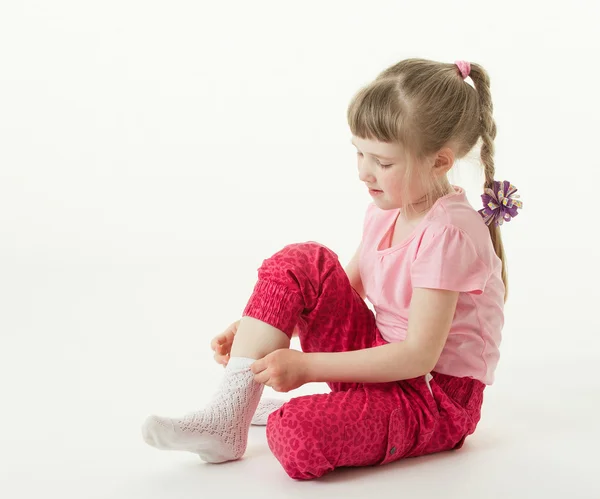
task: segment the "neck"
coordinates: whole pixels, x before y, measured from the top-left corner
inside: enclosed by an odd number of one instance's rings
[[[452,192],[453,190],[452,186],[448,183],[442,186],[441,193],[430,192],[426,194],[421,198],[413,203],[407,205],[405,209],[400,211],[400,216],[408,222],[413,222],[422,219],[440,197],[442,197]]]

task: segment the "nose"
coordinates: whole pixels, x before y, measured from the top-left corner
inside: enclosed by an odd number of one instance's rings
[[[371,173],[371,169],[367,162],[359,159],[358,164],[359,180],[363,182],[363,183],[367,183],[371,185],[375,185],[373,173]]]

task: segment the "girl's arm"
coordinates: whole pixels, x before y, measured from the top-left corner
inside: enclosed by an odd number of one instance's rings
[[[362,282],[359,269],[359,261],[362,244],[362,239],[355,253],[345,269],[347,275],[351,285],[357,292],[361,297],[364,300],[366,296]]]
[[[432,371],[438,360],[446,341],[455,311],[459,293],[454,291],[419,288],[414,288],[411,300],[407,336],[404,341],[356,351],[333,353],[305,353],[307,382],[339,382],[380,383],[412,378],[424,375]]]

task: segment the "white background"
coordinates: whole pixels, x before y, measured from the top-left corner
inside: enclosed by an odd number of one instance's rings
[[[598,2],[459,2],[343,1],[266,2],[1,0],[0,11],[0,497],[124,498],[139,497],[365,497],[376,489],[381,496],[426,497],[600,497],[597,475],[600,323],[598,316],[598,171]],[[345,111],[353,94],[386,67],[405,57],[424,57],[451,63],[458,58],[480,63],[490,72],[497,125],[497,179],[508,179],[518,187],[525,205],[519,217],[503,228],[511,285],[497,382],[487,390],[482,422],[462,450],[369,469],[343,470],[313,482],[292,482],[268,450],[263,428],[252,428],[246,459],[225,465],[205,465],[193,455],[157,451],[143,443],[139,428],[147,414],[177,415],[203,407],[223,370],[212,362],[209,340],[240,316],[262,261],[287,243],[314,240],[333,248],[345,265],[359,243],[364,212],[371,199],[359,179]],[[466,188],[473,206],[480,207],[481,180],[477,162],[461,162],[450,180]],[[306,385],[299,393],[326,391],[322,385]]]

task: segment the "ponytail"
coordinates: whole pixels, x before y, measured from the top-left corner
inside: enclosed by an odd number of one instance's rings
[[[494,140],[496,136],[496,125],[493,116],[493,107],[490,89],[490,80],[488,74],[482,67],[477,64],[471,63],[471,67],[470,76],[478,93],[481,116],[481,127],[480,136],[482,140],[481,153],[481,161],[483,166],[485,177],[484,188],[493,188],[495,172],[494,157]],[[495,252],[502,262],[502,278],[505,288],[505,293],[504,300],[506,301],[508,294],[508,286],[506,257],[499,226],[493,223],[488,226]]]

